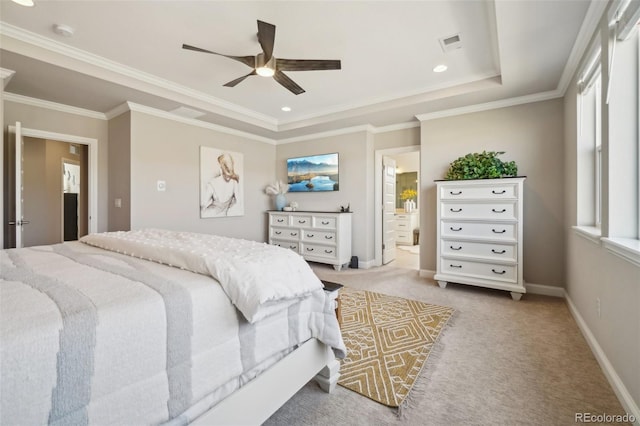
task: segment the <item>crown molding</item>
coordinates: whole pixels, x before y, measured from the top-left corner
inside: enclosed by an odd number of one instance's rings
[[[220,132],[235,136],[237,136],[272,145],[276,145],[278,142],[272,139],[246,132],[215,124],[195,119],[184,117],[165,111],[131,102],[127,102],[110,111],[110,113],[115,111],[113,116],[119,115],[126,111],[138,112],[157,117],[190,125]]]
[[[114,82],[109,73],[114,73],[118,75],[128,77],[138,84],[145,83],[155,88],[184,96],[192,100],[200,101],[205,104],[196,106],[209,112],[240,120],[276,132],[278,121],[274,118],[203,93],[201,92],[125,65],[51,39],[4,22],[0,20],[0,35],[12,38],[16,40],[45,50],[92,66],[94,71],[95,77]],[[161,94],[153,93],[159,96],[164,96],[182,103],[184,102],[168,95],[167,93]],[[25,53],[16,48],[16,53]],[[144,90],[134,86],[133,89]]]
[[[447,117],[467,114],[472,113],[531,103],[549,100],[563,97],[563,93],[556,89],[552,91],[542,92],[534,94],[500,100],[457,108],[417,115],[415,116],[420,122]]]
[[[338,129],[322,132],[308,134],[301,136],[277,140],[276,144],[279,145],[293,143],[311,140],[331,137],[354,133],[363,132],[375,133],[375,128],[371,125],[362,125],[349,127]]]
[[[572,80],[590,42],[607,7],[608,2],[604,1],[592,1],[590,4],[569,57],[557,86],[557,90],[564,96],[569,85]]]
[[[0,68],[0,78],[2,81],[3,87],[7,87],[6,86],[13,76],[14,74],[15,76],[15,71],[3,68]]]
[[[2,97],[3,101],[6,101],[23,104],[56,111],[82,116],[95,119],[106,120],[109,118],[103,113],[81,108],[71,106],[54,102],[39,99],[15,94],[8,92],[3,92]]]
[[[412,128],[416,128],[420,127],[420,122],[408,122],[406,123],[401,123],[373,128],[372,133],[376,134],[408,129]]]

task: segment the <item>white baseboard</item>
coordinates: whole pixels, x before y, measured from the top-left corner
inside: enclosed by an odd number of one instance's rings
[[[543,295],[551,296],[556,297],[565,298],[566,293],[564,288],[562,287],[528,283],[525,282],[525,286],[527,293]]]
[[[624,384],[620,378],[593,334],[575,306],[568,294],[566,294],[565,298],[570,311],[592,351],[605,375],[609,383],[612,387],[621,404],[626,412],[635,417],[634,425],[640,426],[640,410],[637,404],[634,400]]]
[[[434,279],[434,276],[436,272],[431,270],[420,269],[419,274],[419,276],[423,278]]]
[[[363,261],[359,261],[358,265],[358,269],[369,269],[375,266],[375,259],[371,259],[373,260]]]

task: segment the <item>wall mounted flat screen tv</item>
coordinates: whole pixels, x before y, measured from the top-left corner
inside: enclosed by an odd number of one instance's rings
[[[292,158],[287,160],[287,170],[289,189],[290,192],[312,192],[335,191],[339,191],[339,160],[338,153],[325,154]]]

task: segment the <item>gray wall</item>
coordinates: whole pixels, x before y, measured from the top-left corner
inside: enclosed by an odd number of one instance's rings
[[[564,236],[567,241],[566,254],[566,290],[567,296],[588,328],[637,407],[640,403],[640,267],[618,257],[605,248],[602,244],[580,236],[570,227],[578,224],[577,197],[578,190],[576,152],[578,152],[577,72],[571,82],[564,99],[565,137],[564,185],[567,196],[565,200],[565,221]],[[603,122],[603,152],[608,149],[608,124]],[[618,194],[628,190],[621,184],[610,183]],[[600,27],[606,35],[607,20],[603,18]],[[623,80],[624,90],[631,90],[630,80]],[[603,63],[607,64],[610,59],[603,48]],[[600,299],[601,315],[597,314],[596,299]],[[602,87],[607,87],[607,77],[603,71]],[[603,221],[603,236],[610,229]],[[609,199],[606,180],[603,189]],[[618,168],[618,160],[613,160],[611,165]],[[627,157],[633,157],[633,151],[627,150]],[[622,69],[623,65],[618,61],[617,69]],[[619,61],[621,50],[615,54]],[[634,185],[628,185],[632,191]]]
[[[339,211],[341,206],[345,206],[349,204],[352,212],[352,254],[359,257],[360,262],[373,260],[373,241],[374,237],[373,212],[373,142],[371,133],[363,130],[355,133],[278,145],[276,152],[276,175],[279,180],[287,182],[287,167],[286,162],[288,158],[337,152],[339,153],[339,191],[332,192],[302,193],[287,193],[288,202],[297,201],[299,210],[326,211]]]
[[[564,286],[565,263],[563,231],[564,207],[564,192],[563,103],[561,99],[552,100],[426,121],[421,124],[421,224],[421,269],[436,270],[436,194],[434,180],[442,179],[450,163],[459,157],[471,152],[494,151],[506,151],[500,159],[516,161],[520,175],[527,176],[524,187],[524,269],[523,274],[526,282],[554,286]]]
[[[109,194],[108,198],[109,214],[109,231],[129,230],[131,227],[131,112],[126,112],[109,120],[109,163],[110,167],[109,174]],[[115,202],[118,198],[121,202],[121,207],[116,207]]]
[[[267,221],[265,211],[271,207],[271,198],[264,193],[264,188],[275,177],[275,146],[262,142],[133,111],[131,115],[130,158],[130,192],[131,206],[130,211],[131,229],[151,227],[207,233],[263,241],[267,240]],[[207,146],[244,154],[244,171],[243,175],[245,212],[244,216],[200,219],[200,200],[200,146]],[[166,181],[166,191],[158,193],[156,184],[158,180]]]

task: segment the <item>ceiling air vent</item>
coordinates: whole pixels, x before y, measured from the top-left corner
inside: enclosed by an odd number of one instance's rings
[[[205,112],[200,111],[189,108],[182,106],[179,107],[170,111],[168,111],[172,113],[185,118],[191,118],[193,119],[198,118],[206,114]]]
[[[462,48],[462,43],[460,34],[456,34],[446,37],[440,38],[439,41],[442,48],[445,53],[454,50]]]

